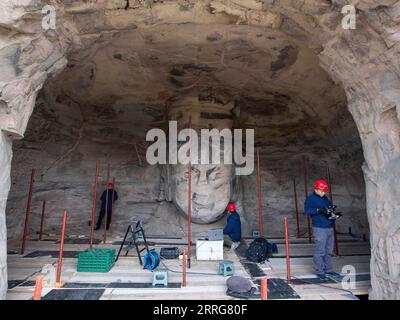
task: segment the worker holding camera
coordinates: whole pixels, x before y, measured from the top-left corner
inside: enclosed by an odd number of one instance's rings
[[[333,271],[332,258],[334,246],[334,240],[333,227],[336,219],[342,215],[335,212],[335,205],[333,207],[326,194],[329,190],[328,185],[324,180],[318,180],[314,185],[314,192],[305,199],[304,213],[311,215],[315,245],[313,260],[317,276],[324,281],[328,280],[327,276],[330,277],[337,278],[341,276]]]

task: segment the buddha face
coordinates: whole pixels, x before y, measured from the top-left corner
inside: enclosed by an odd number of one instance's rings
[[[214,222],[222,217],[231,198],[232,186],[234,179],[234,169],[233,165],[215,164],[197,164],[192,166],[191,183],[191,220],[196,223],[205,224]],[[186,216],[188,215],[188,185],[189,175],[188,173],[189,165],[176,164],[178,165],[171,165],[171,184],[173,201],[179,210]]]
[[[222,217],[231,198],[235,176],[234,164],[225,164],[221,160],[219,164],[210,164],[202,163],[199,158],[197,164],[191,164],[191,220],[195,223],[204,224],[213,223]],[[189,94],[179,96],[171,100],[169,107],[169,119],[174,120],[178,122],[178,130],[189,126],[189,116],[191,119],[191,127],[199,133],[200,128],[231,129],[233,125],[232,111],[234,107],[234,103],[229,96],[218,95],[218,98],[208,92],[202,94],[196,91]],[[178,209],[184,216],[188,216],[188,194],[189,166],[178,162],[178,164],[169,164],[169,178],[170,196]]]

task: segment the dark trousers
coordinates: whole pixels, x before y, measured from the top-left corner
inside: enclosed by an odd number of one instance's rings
[[[106,213],[105,210],[100,210],[100,211],[97,223],[96,224],[96,229],[98,229],[100,228],[104,217]],[[111,210],[109,210],[107,216],[107,225],[106,227],[108,230],[111,222]]]
[[[317,274],[323,275],[327,272],[332,272],[333,270],[332,258],[334,246],[333,228],[323,228],[313,227],[313,233],[315,245],[314,255],[313,260],[315,268]]]

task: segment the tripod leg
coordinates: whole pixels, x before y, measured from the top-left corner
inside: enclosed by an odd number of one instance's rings
[[[149,250],[147,242],[145,235],[144,229],[142,227],[141,229],[142,233],[144,242],[145,243],[146,251],[149,252]]]
[[[143,264],[140,252],[137,244],[136,239],[135,240],[135,245],[139,260],[141,266],[142,264],[143,266]]]
[[[122,249],[125,243],[128,233],[130,229],[130,227],[128,227],[128,228],[125,235],[120,247],[118,254],[116,258],[115,262],[117,261],[120,255]]]

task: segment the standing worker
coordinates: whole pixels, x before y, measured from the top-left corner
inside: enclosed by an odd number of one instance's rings
[[[233,251],[240,245],[241,235],[241,226],[240,217],[236,210],[236,208],[234,204],[233,203],[229,203],[227,210],[230,214],[227,220],[227,224],[223,230],[224,238],[224,245],[231,248],[231,251]]]
[[[107,191],[108,193],[108,199],[107,218],[107,224],[106,229],[108,230],[109,229],[112,217],[111,218],[112,212],[113,202],[117,200],[118,198],[118,193],[114,190],[114,186],[112,182],[107,184],[107,189],[103,191],[101,198],[101,207],[98,219],[96,226],[94,230],[99,230],[101,226],[104,217],[106,213],[106,209]],[[114,192],[114,199],[112,199],[113,194]]]
[[[326,195],[329,190],[328,185],[324,180],[317,180],[313,186],[314,190],[313,194],[312,194],[305,199],[304,213],[311,215],[315,245],[313,260],[317,276],[323,281],[327,281],[329,277],[337,278],[341,276],[333,270],[332,260],[334,245],[334,239],[333,228],[335,221],[328,218],[331,216],[327,209],[331,207],[331,203]]]

